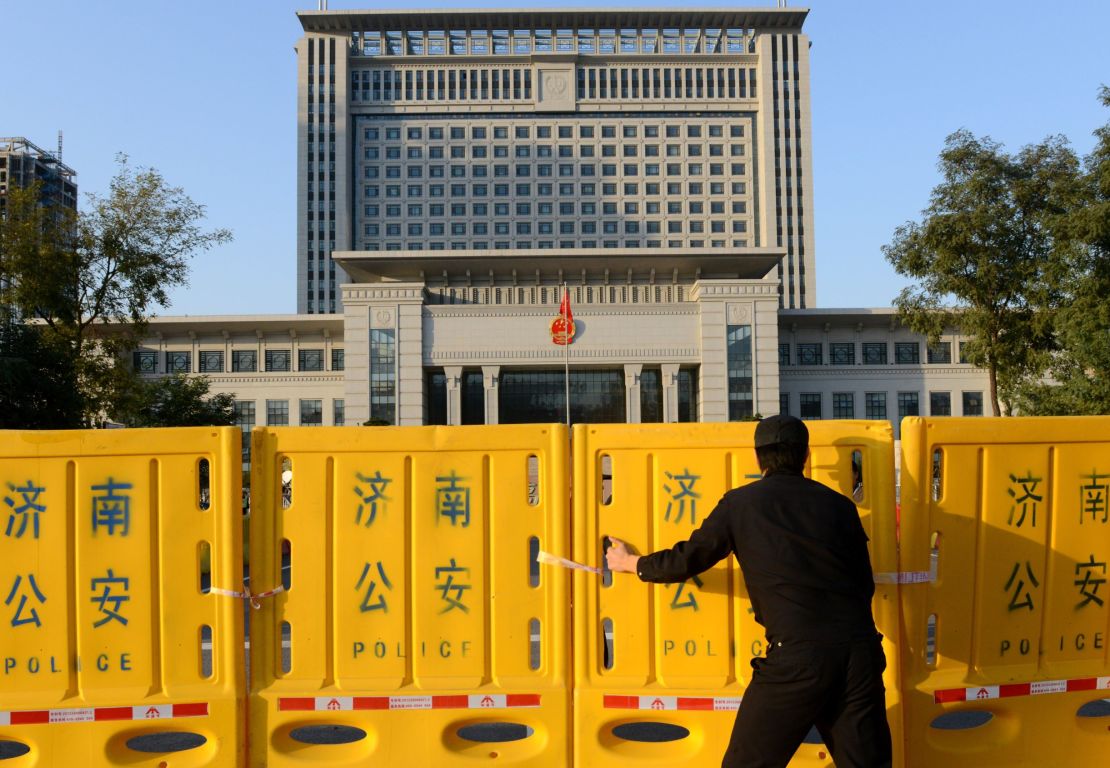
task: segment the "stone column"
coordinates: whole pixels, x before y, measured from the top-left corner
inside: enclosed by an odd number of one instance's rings
[[[674,423],[678,421],[678,383],[677,378],[680,366],[676,364],[662,364],[661,373],[663,393],[663,422],[668,423]]]
[[[462,366],[445,366],[444,370],[446,379],[447,425],[461,425],[461,386]]]
[[[496,365],[482,366],[484,395],[485,417],[485,424],[499,424],[498,397],[498,379],[500,366]]]
[[[640,375],[642,371],[642,364],[625,364],[624,368],[626,403],[626,423],[641,423],[641,396]]]

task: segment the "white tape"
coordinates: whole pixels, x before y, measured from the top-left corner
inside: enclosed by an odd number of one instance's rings
[[[909,584],[934,583],[937,579],[939,556],[939,550],[935,548],[930,551],[930,571],[896,572],[874,573],[874,582],[878,584]]]

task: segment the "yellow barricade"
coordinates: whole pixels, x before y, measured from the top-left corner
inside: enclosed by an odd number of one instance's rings
[[[556,425],[478,427],[279,428],[253,431],[251,563],[254,592],[287,586],[252,615],[251,764],[257,766],[327,765],[434,766],[471,765],[475,758],[513,765],[564,766],[569,756],[568,577],[565,571],[535,564],[539,550],[565,555],[568,524],[566,428]]]
[[[10,766],[244,766],[242,604],[215,591],[242,589],[240,507],[239,430],[231,428],[183,429],[50,432],[0,432],[0,665],[0,753]]]
[[[980,419],[910,418],[903,421],[901,479],[903,568],[929,570],[932,551],[937,565],[935,583],[903,588],[903,682],[907,752],[919,766],[1086,766],[1106,764],[1110,750],[1110,668],[1110,588],[1107,583],[1110,554],[1110,417]]]
[[[677,585],[647,585],[627,573],[603,578],[579,572],[574,575],[575,684],[574,689],[575,765],[584,768],[611,766],[715,765],[724,755],[739,702],[751,673],[750,660],[764,654],[762,629],[754,620],[738,565],[732,556],[697,578]],[[575,559],[597,567],[603,562],[604,536],[615,535],[645,554],[687,538],[726,491],[759,478],[753,445],[755,423],[717,424],[578,426],[574,427]],[[876,572],[893,572],[896,565],[893,444],[889,422],[811,422],[810,476],[850,496],[853,491],[853,459],[862,463],[862,496],[858,503]],[[878,585],[874,605],[878,628],[886,636],[888,712],[895,748],[895,765],[901,765],[897,664],[897,583]],[[824,744],[806,744],[799,749],[791,766],[831,766]]]

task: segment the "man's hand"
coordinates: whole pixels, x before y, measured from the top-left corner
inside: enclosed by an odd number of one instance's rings
[[[616,572],[625,572],[636,573],[639,556],[633,555],[629,552],[625,543],[609,535],[610,545],[606,553],[606,561],[610,570]]]

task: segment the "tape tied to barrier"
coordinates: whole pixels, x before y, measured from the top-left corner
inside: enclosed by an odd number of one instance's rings
[[[242,591],[229,590],[215,587],[210,587],[209,593],[213,594],[241,599],[249,600],[252,608],[256,610],[261,608],[261,600],[278,595],[285,591],[284,586],[280,585],[275,588],[265,591],[257,593],[252,593],[247,587]]]
[[[928,571],[892,572],[874,573],[874,583],[879,584],[912,584],[935,583],[937,579],[939,556],[939,549],[933,548],[930,552],[930,567]]]
[[[942,689],[934,692],[934,704],[983,700],[1085,691],[1104,690],[1110,691],[1110,676],[1104,677],[1081,678],[979,686],[972,688]]]
[[[523,708],[536,708],[540,706],[541,694],[458,694],[452,695],[391,696],[329,697],[283,697],[278,699],[278,710],[283,711],[346,711],[381,710],[475,709],[480,710]]]
[[[603,707],[609,709],[621,709],[667,711],[736,711],[739,707],[742,696],[726,697],[693,697],[671,696],[613,695],[603,696]]]
[[[133,721],[171,719],[208,716],[208,706],[207,702],[177,704],[101,707],[15,711],[0,711],[0,726],[9,726],[39,724],[53,724],[116,721]]]

